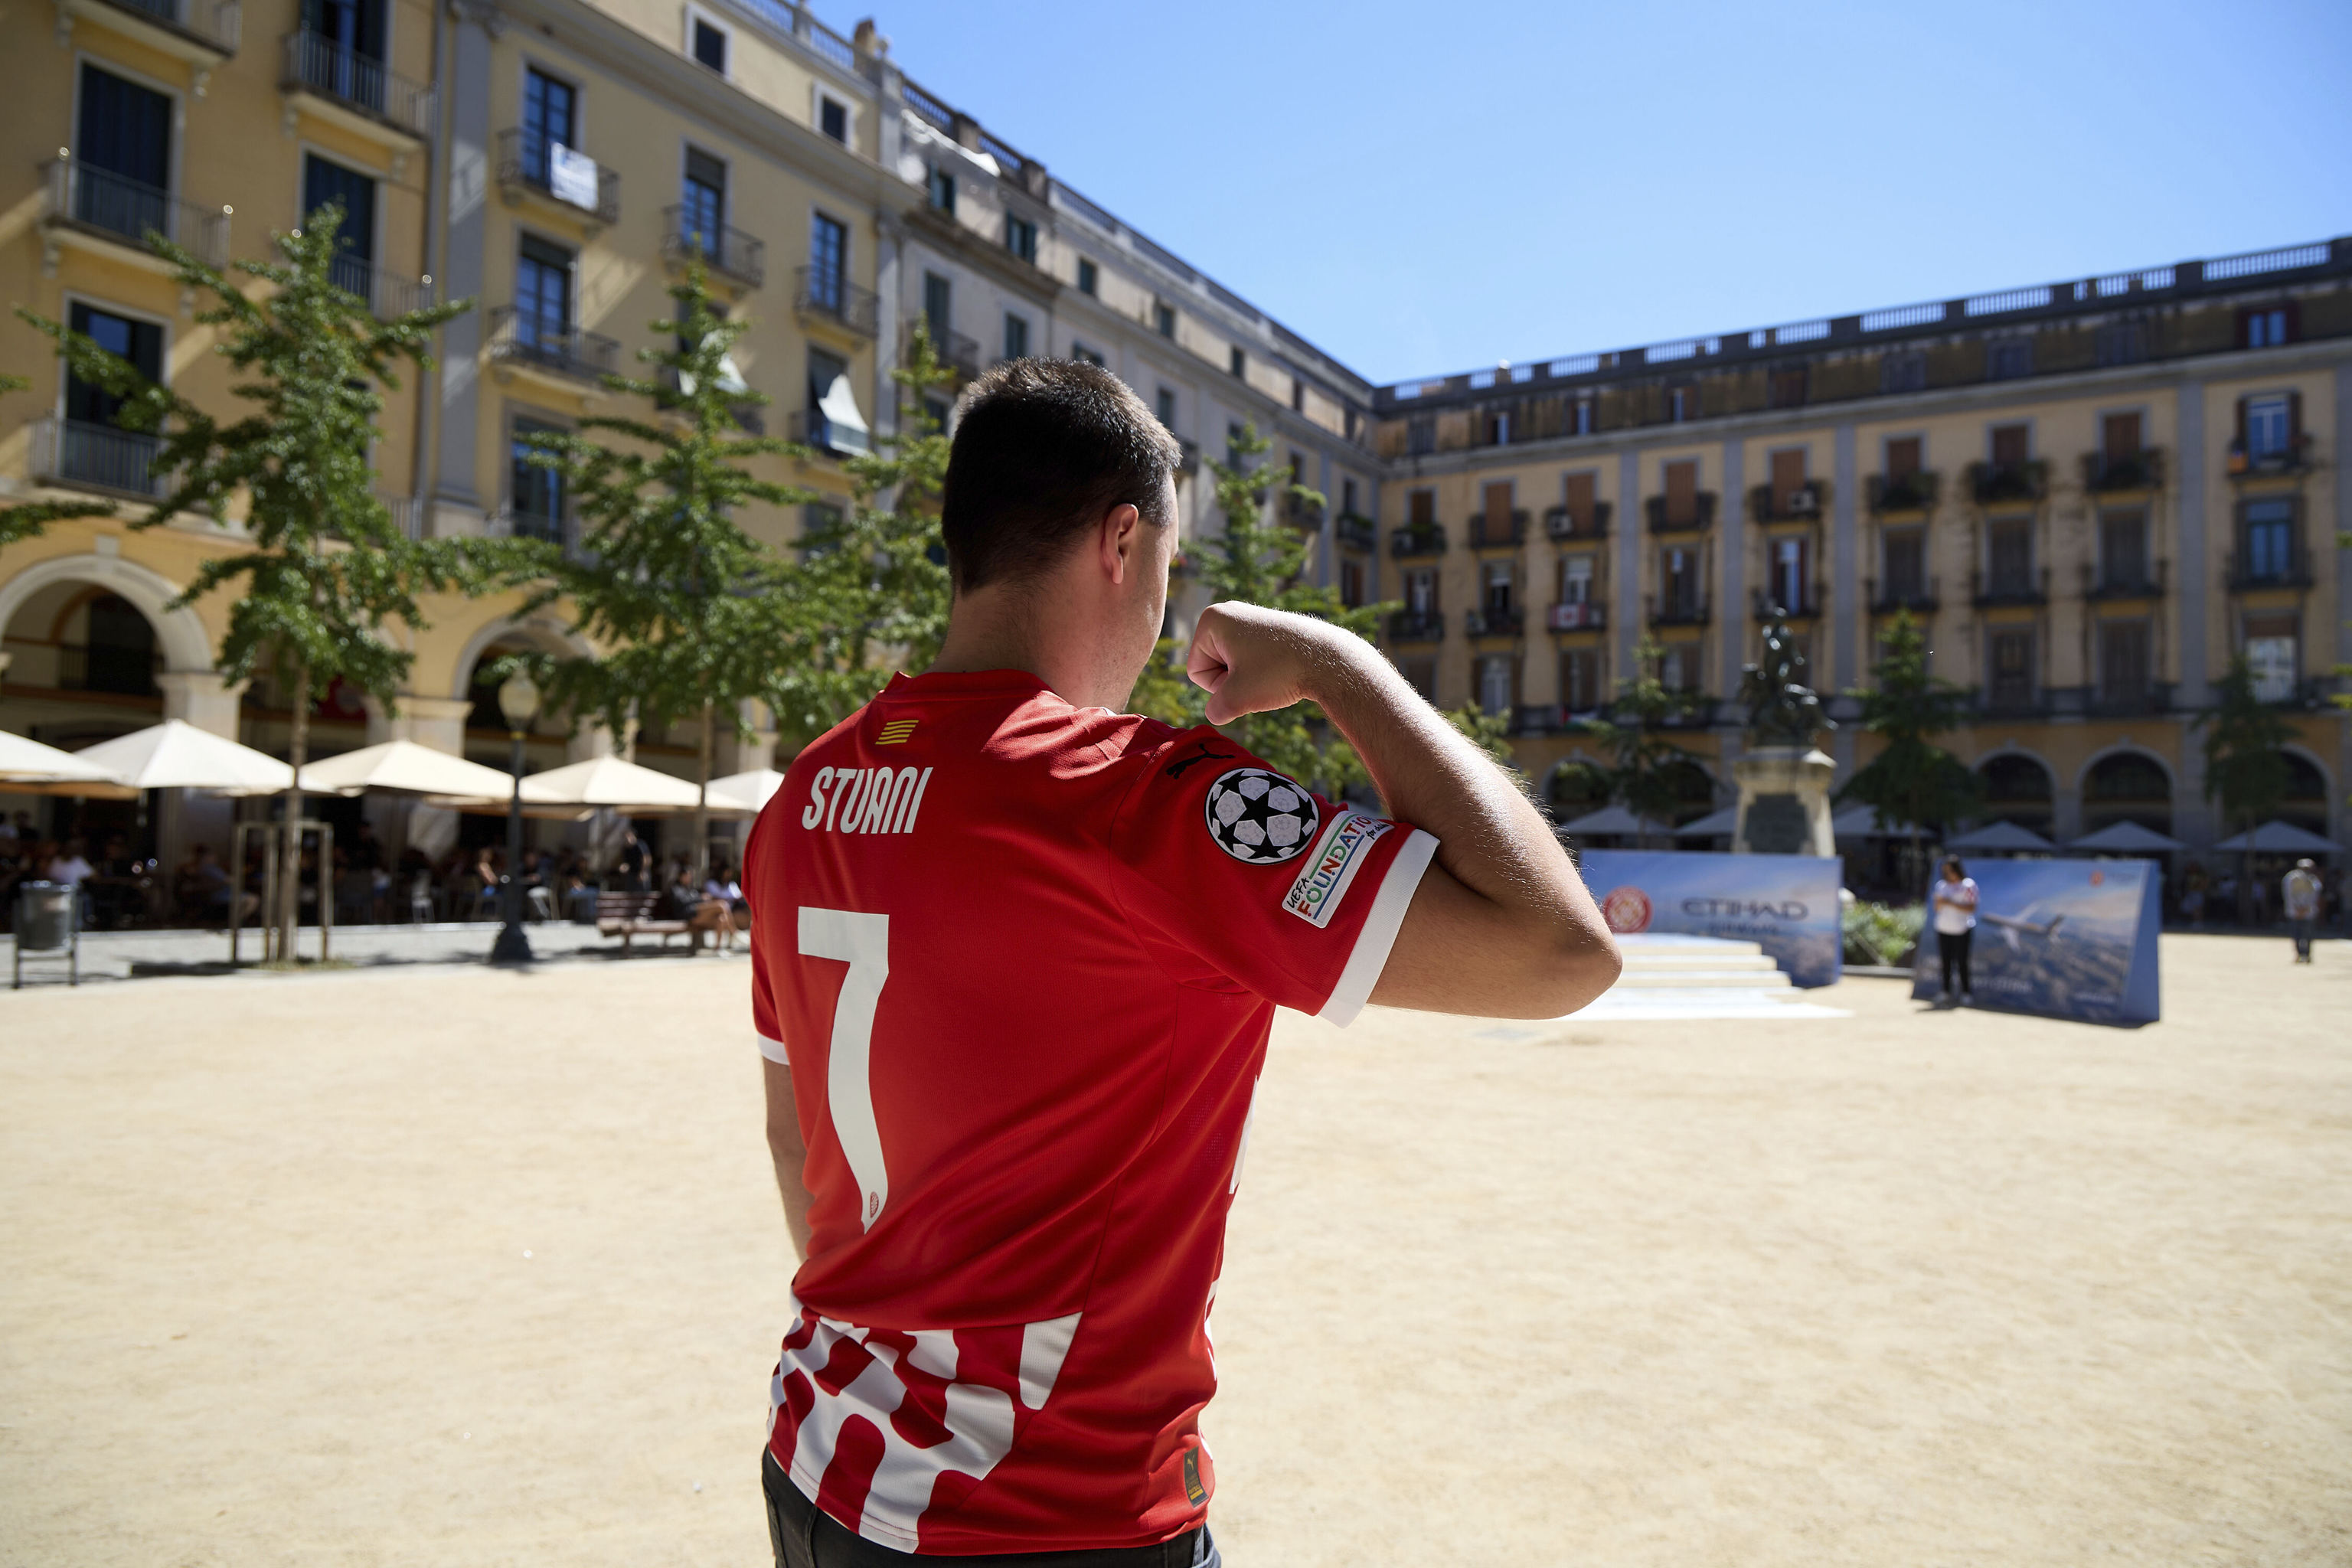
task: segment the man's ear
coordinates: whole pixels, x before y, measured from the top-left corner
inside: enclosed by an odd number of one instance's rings
[[[1123,584],[1128,573],[1137,565],[1142,543],[1139,510],[1131,503],[1120,503],[1105,513],[1098,530],[1102,565],[1112,583]]]

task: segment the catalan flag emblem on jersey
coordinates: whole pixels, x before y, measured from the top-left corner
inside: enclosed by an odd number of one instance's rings
[[[919,721],[911,718],[888,721],[882,726],[877,734],[876,743],[879,745],[895,745],[904,743],[911,737]]]

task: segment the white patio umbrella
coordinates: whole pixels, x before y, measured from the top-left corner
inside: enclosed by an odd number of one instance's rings
[[[1738,809],[1734,806],[1716,811],[1673,830],[1677,838],[1697,838],[1734,836],[1738,826]]]
[[[773,769],[756,769],[713,779],[709,784],[709,799],[714,806],[719,805],[723,798],[730,807],[757,814],[782,786],[784,781],[784,774]]]
[[[512,775],[403,738],[327,758],[306,765],[301,773],[303,789],[319,794],[353,795],[371,789],[398,791],[452,799],[505,803],[513,791]]]
[[[284,792],[294,785],[293,770],[284,762],[179,720],[171,721],[102,742],[76,754],[85,762],[107,769],[120,783],[138,790],[163,787],[193,788],[236,795],[268,795]]]
[[[2258,853],[2315,855],[2340,853],[2342,845],[2281,819],[2274,819],[2215,844],[2216,852],[2238,853],[2249,850]]]
[[[2072,841],[2066,847],[2069,853],[2080,851],[2121,855],[2147,855],[2179,850],[2188,847],[2181,841],[2127,820],[2115,823],[2106,827]]]
[[[1581,837],[1608,836],[1631,837],[1638,834],[1665,838],[1671,837],[1674,830],[1665,824],[1638,818],[1622,805],[1612,805],[1559,826],[1558,832]]]
[[[607,755],[526,776],[521,784],[525,805],[613,808],[627,813],[691,810],[698,801],[695,784],[627,762],[617,755]],[[723,806],[714,799],[711,810],[744,809]]]
[[[112,798],[133,796],[138,792],[120,783],[110,770],[85,760],[81,755],[43,744],[22,736],[0,731],[0,793],[90,795]]]
[[[1945,848],[1951,851],[1995,852],[2007,851],[2052,852],[2057,847],[2052,841],[2022,826],[2002,819],[1946,840]]]

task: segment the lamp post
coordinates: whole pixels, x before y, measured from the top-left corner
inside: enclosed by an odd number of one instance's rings
[[[522,927],[522,884],[519,874],[522,851],[521,781],[525,766],[524,746],[526,735],[540,706],[541,693],[527,673],[518,671],[503,682],[498,691],[498,702],[509,729],[513,781],[508,816],[507,861],[501,889],[502,924],[489,958],[493,963],[528,963],[535,958]]]

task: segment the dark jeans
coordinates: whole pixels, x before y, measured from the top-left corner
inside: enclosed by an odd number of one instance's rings
[[[1969,964],[1972,931],[1958,933],[1937,933],[1937,943],[1940,954],[1942,992],[1947,997],[1972,990]],[[1956,967],[1958,980],[1957,991],[1954,983]]]
[[[762,1477],[771,1536],[777,1568],[889,1568],[893,1565],[965,1565],[969,1568],[1223,1568],[1206,1526],[1165,1542],[1138,1547],[997,1555],[919,1555],[902,1552],[863,1538],[816,1509],[787,1475],[772,1452],[763,1450]]]
[[[2314,936],[2315,921],[2308,919],[2295,919],[2289,921],[2297,958],[2307,959],[2311,957]]]

